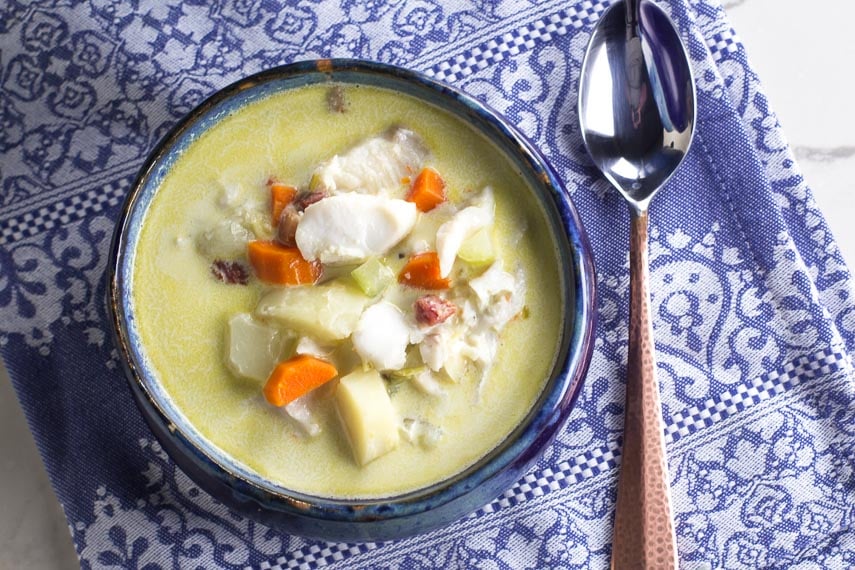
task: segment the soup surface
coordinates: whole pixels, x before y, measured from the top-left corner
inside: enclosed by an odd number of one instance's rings
[[[522,178],[490,143],[452,116],[413,98],[374,87],[343,85],[330,97],[330,86],[310,86],[277,94],[250,104],[218,122],[188,147],[165,177],[146,214],[135,253],[132,289],[136,324],[150,364],[175,405],[207,441],[274,484],[313,495],[341,498],[381,497],[425,487],[462,471],[499,444],[525,417],[540,394],[553,366],[563,313],[555,249],[543,211],[530,196]],[[263,397],[264,382],[238,374],[229,360],[229,322],[237,315],[248,314],[283,334],[282,360],[292,355],[301,333],[256,313],[259,301],[280,288],[251,276],[245,286],[216,279],[200,238],[230,216],[258,239],[271,239],[276,229],[266,220],[271,179],[307,189],[320,164],[396,127],[415,132],[428,153],[425,161],[445,180],[448,204],[434,213],[419,213],[419,224],[430,226],[430,216],[449,216],[491,193],[495,215],[491,228],[492,256],[524,283],[524,308],[497,333],[498,347],[483,376],[469,374],[453,380],[438,374],[429,384],[415,382],[404,373],[382,375],[401,430],[427,426],[430,430],[411,430],[390,450],[359,465],[333,399],[337,378],[312,393],[312,431]],[[381,259],[398,276],[410,256],[426,246],[419,236],[409,235]],[[333,357],[340,377],[366,368],[346,342]],[[452,284],[488,271],[483,259],[471,264],[457,258],[451,276]],[[300,287],[354,286],[346,263],[325,269],[326,284]],[[396,283],[383,295],[369,302],[411,303],[407,288]],[[408,366],[419,355],[414,346],[407,347]]]

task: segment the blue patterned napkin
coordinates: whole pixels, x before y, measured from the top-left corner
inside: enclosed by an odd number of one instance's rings
[[[8,0],[0,4],[0,349],[72,529],[75,545],[85,568],[605,568],[609,559],[627,344],[628,214],[618,195],[603,181],[583,151],[575,110],[577,78],[589,31],[608,3],[586,0],[433,2],[425,0],[258,1],[144,0],[34,1]],[[459,87],[495,108],[535,141],[556,166],[580,212],[593,243],[598,270],[600,324],[590,374],[570,423],[533,471],[507,493],[469,518],[433,533],[391,544],[329,544],[283,535],[235,515],[201,491],[169,460],[145,426],[131,399],[107,331],[104,275],[108,245],[119,206],[143,158],[165,131],[202,98],[244,75],[285,62],[321,56],[359,57],[407,66]],[[716,0],[672,0],[669,7],[689,48],[698,84],[698,129],[692,150],[680,171],[652,205],[650,250],[654,321],[681,560],[684,568],[849,568],[855,566],[855,377],[849,355],[855,348],[855,304],[848,271],[797,167],[740,44]]]

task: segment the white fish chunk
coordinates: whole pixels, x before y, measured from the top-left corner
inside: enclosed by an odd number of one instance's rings
[[[505,294],[512,294],[516,286],[516,281],[513,275],[503,270],[502,262],[495,262],[482,274],[478,277],[471,279],[468,284],[471,289],[476,293],[480,307],[483,309],[489,306],[495,296]]]
[[[448,352],[449,337],[444,333],[444,329],[425,335],[422,341],[419,345],[419,349],[422,360],[429,368],[435,372],[441,370],[444,365]]]
[[[415,224],[418,213],[415,204],[407,201],[357,193],[351,193],[329,197],[309,206],[305,211],[298,225],[295,237],[297,245],[303,257],[309,260],[319,260],[325,264],[350,264],[362,262],[372,256],[385,254],[409,234]]]
[[[313,176],[313,189],[335,194],[357,191],[372,194],[390,197],[395,196],[401,197],[403,193],[402,178],[415,176],[421,168],[428,154],[428,150],[421,138],[412,131],[401,128],[395,128],[383,135],[371,138],[357,145],[342,155],[337,155],[317,168]]]
[[[285,412],[289,416],[301,427],[308,436],[314,437],[320,434],[321,428],[315,413],[317,392],[312,391],[292,401],[283,408]]]
[[[524,275],[520,269],[513,275],[503,270],[501,262],[497,261],[480,276],[471,280],[468,285],[475,293],[485,321],[498,332],[524,308],[526,287]]]
[[[419,346],[421,356],[423,361],[431,371],[436,372],[444,371],[444,377],[453,382],[460,382],[479,370],[482,376],[493,366],[498,348],[498,337],[495,331],[481,327],[473,329],[460,327],[456,331],[445,328],[427,335]]]
[[[417,418],[409,418],[404,418],[399,428],[404,439],[410,443],[420,445],[428,449],[434,448],[442,437],[443,433],[441,428],[427,421]]]
[[[473,204],[456,213],[451,219],[440,226],[436,235],[436,246],[440,264],[440,272],[442,277],[448,277],[452,269],[453,264],[464,241],[481,229],[493,225],[495,204],[491,187],[486,187],[476,199]]]
[[[329,360],[334,351],[334,347],[326,346],[322,345],[310,336],[301,336],[298,340],[294,350],[295,354],[312,356],[324,360]]]
[[[479,330],[472,333],[462,342],[458,346],[459,354],[470,361],[481,369],[484,374],[491,368],[496,358],[498,350],[498,337],[496,332],[492,330]]]
[[[406,360],[406,351],[410,338],[410,329],[404,315],[398,307],[386,301],[382,301],[367,308],[363,313],[352,335],[352,340],[354,348],[364,362],[368,363],[378,370],[398,370],[404,367]]]

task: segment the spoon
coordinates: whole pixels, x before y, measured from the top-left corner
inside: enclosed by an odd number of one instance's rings
[[[583,141],[594,163],[629,203],[631,215],[630,244],[630,316],[623,446],[618,487],[611,566],[615,569],[636,568],[666,569],[677,567],[677,549],[671,503],[661,404],[657,380],[648,286],[648,208],[650,201],[681,163],[691,144],[695,121],[695,89],[687,53],[669,16],[651,0],[619,0],[604,12],[592,34],[582,66],[578,108]]]

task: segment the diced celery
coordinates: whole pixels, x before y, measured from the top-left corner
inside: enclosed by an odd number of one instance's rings
[[[351,272],[352,277],[365,294],[371,297],[375,297],[384,291],[395,279],[395,275],[392,270],[376,257],[372,257]]]
[[[495,254],[490,227],[483,227],[463,242],[458,252],[458,257],[470,264],[477,265],[485,265],[495,260]]]

